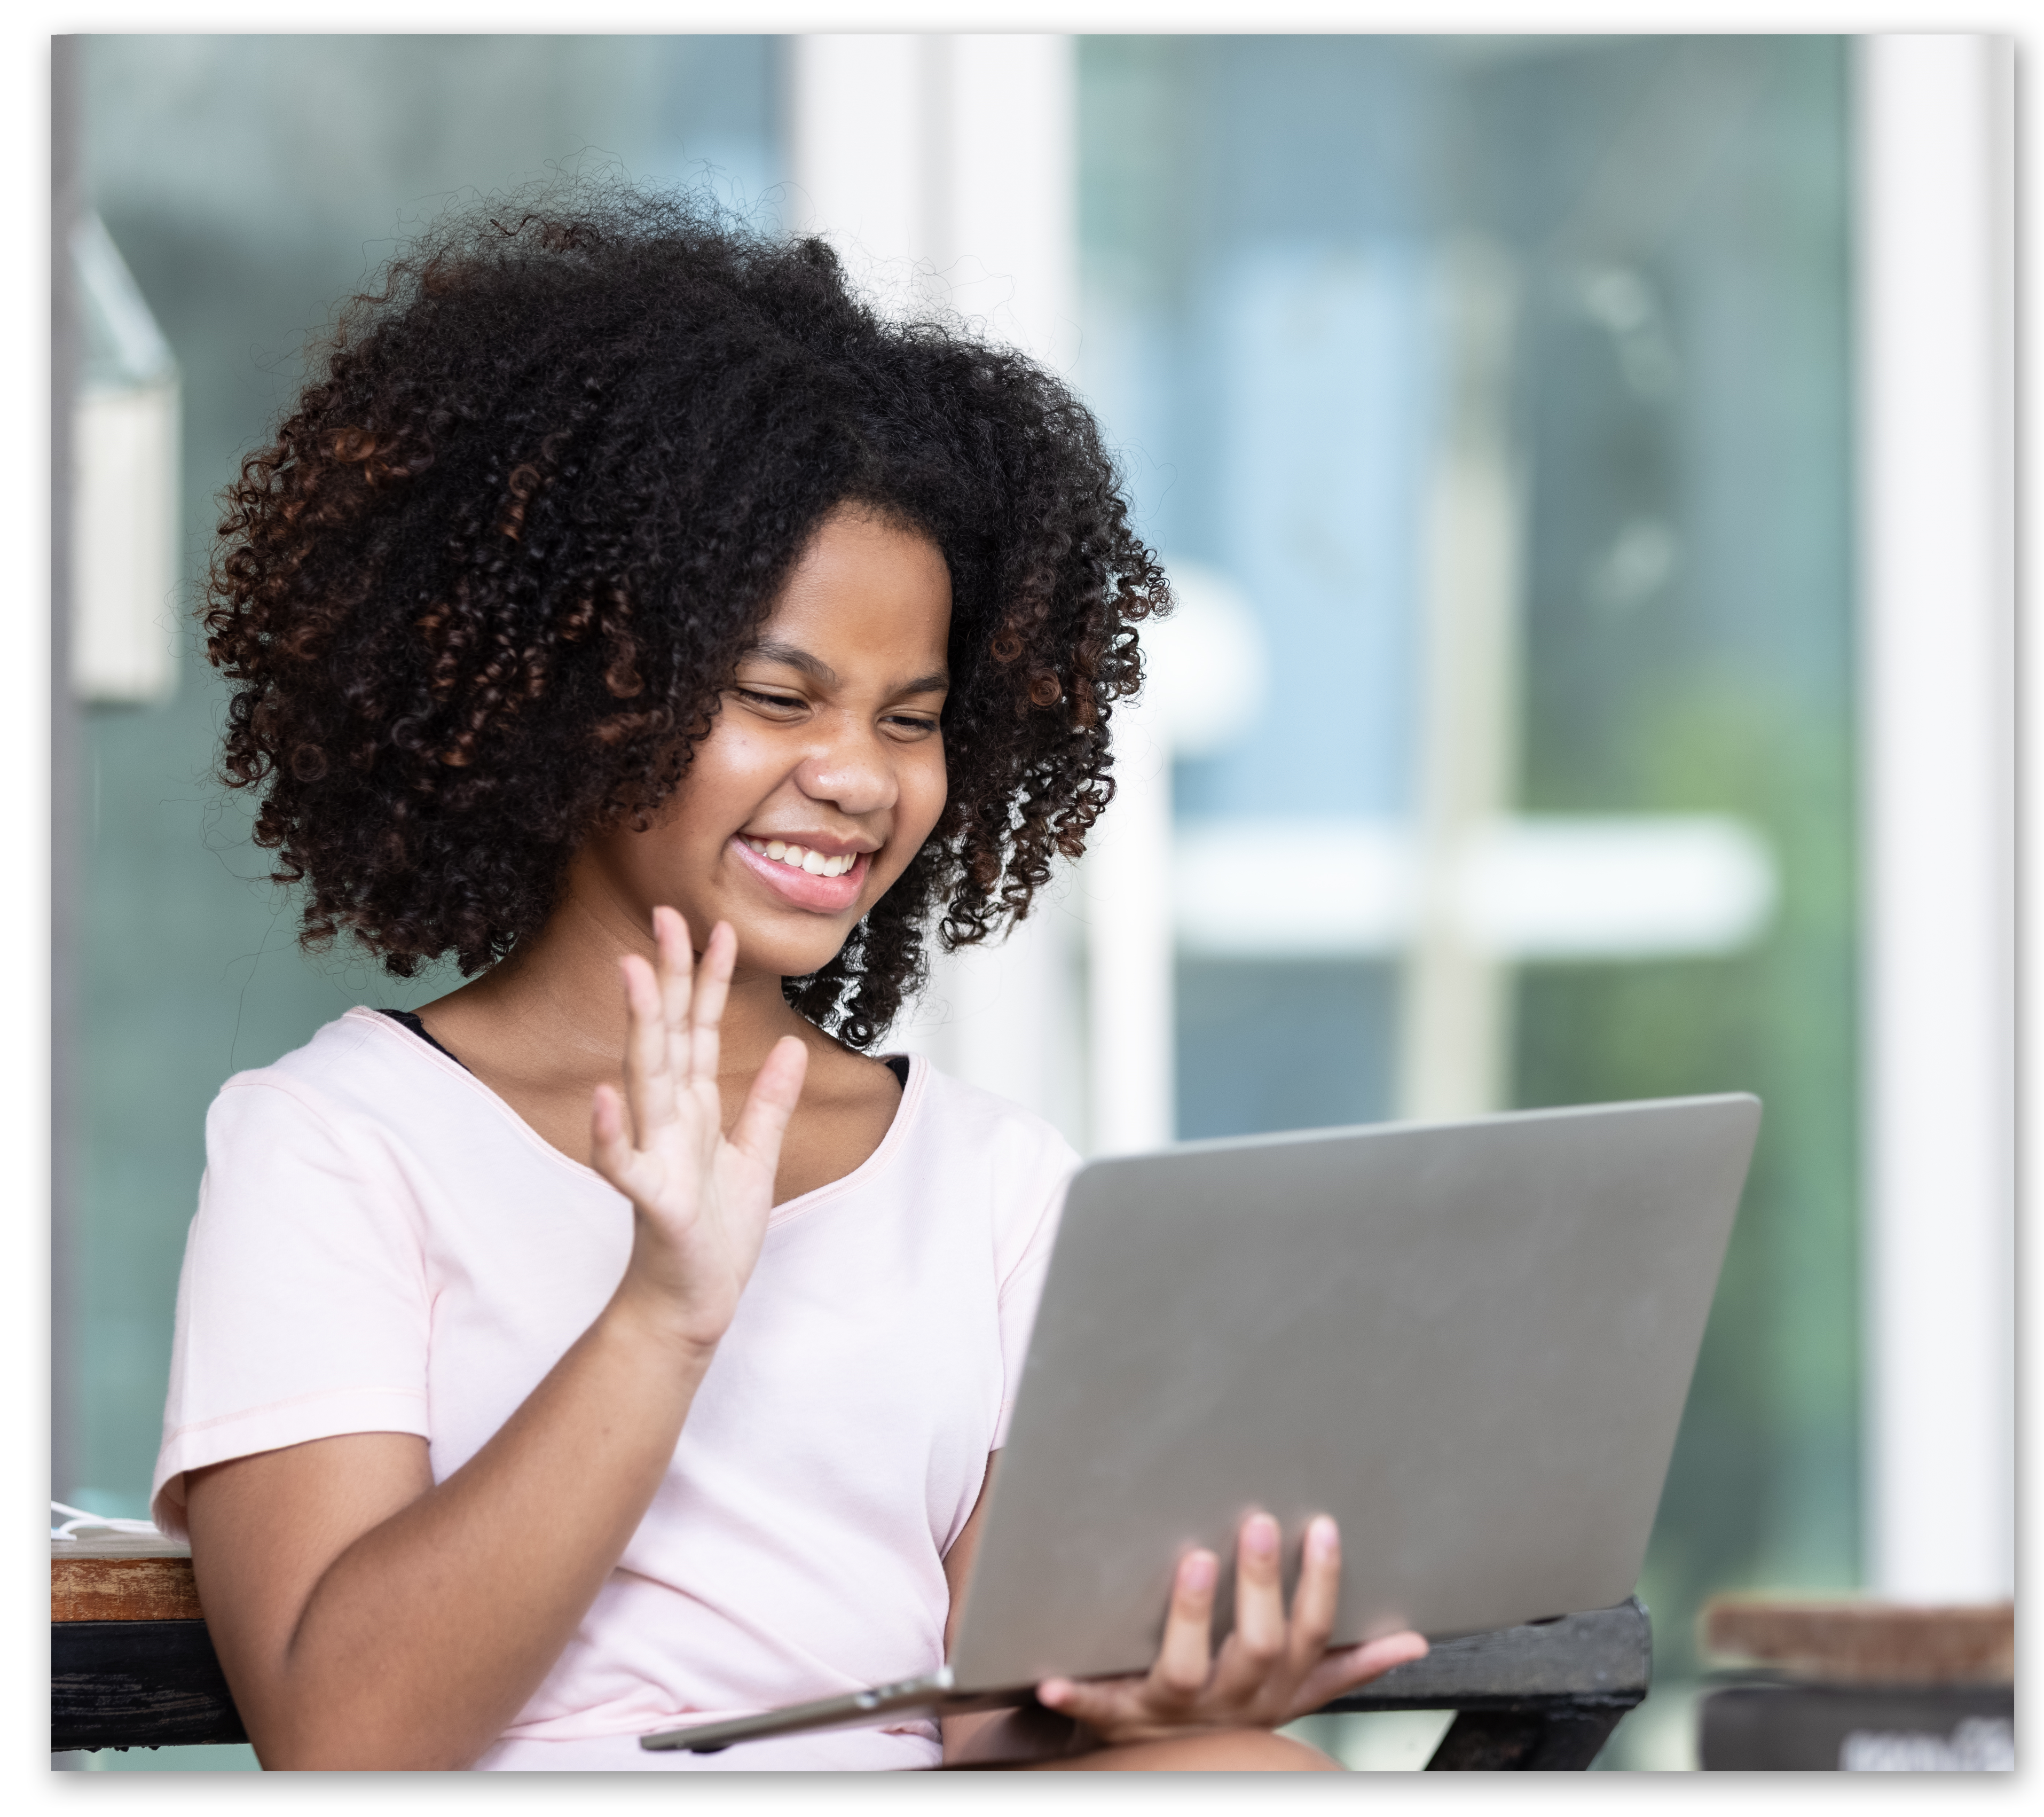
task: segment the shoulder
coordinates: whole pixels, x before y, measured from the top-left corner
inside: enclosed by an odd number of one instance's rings
[[[308,1041],[268,1065],[236,1073],[225,1082],[214,1101],[213,1118],[295,1121],[337,1126],[364,1117],[378,1122],[435,1095],[436,1076],[444,1071],[459,1078],[460,1070],[380,1012],[359,1006],[318,1030]]]
[[[1046,1119],[1013,1101],[947,1074],[919,1055],[912,1057],[909,1094],[922,1100],[908,1107],[915,1113],[919,1134],[928,1141],[989,1161],[1066,1176],[1079,1166],[1079,1156],[1063,1135]]]
[[[908,1157],[924,1178],[942,1182],[945,1196],[953,1204],[971,1202],[983,1207],[993,1224],[997,1248],[1009,1259],[1047,1239],[1071,1176],[1081,1164],[1081,1157],[1054,1125],[1018,1103],[944,1073],[919,1054],[911,1057],[911,1076],[903,1107],[909,1119]]]
[[[408,1121],[432,1114],[431,1073],[406,1067],[405,1032],[393,1023],[387,1042],[374,1025],[388,1020],[372,1011],[351,1011],[273,1064],[232,1075],[221,1088],[206,1118],[206,1167],[187,1248],[186,1276],[201,1296],[257,1291],[260,1280],[298,1281],[313,1269],[324,1279],[338,1267],[374,1273],[395,1267],[409,1283],[424,1238],[417,1196],[409,1180]]]
[[[208,1199],[217,1203],[245,1192],[274,1202],[288,1184],[292,1197],[309,1188],[319,1194],[348,1181],[394,1192],[415,1157],[475,1145],[480,1134],[474,1088],[459,1068],[381,1013],[358,1007],[317,1030],[307,1042],[268,1065],[236,1073],[221,1085],[206,1118]]]

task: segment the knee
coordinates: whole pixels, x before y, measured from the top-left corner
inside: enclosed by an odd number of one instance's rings
[[[1343,1769],[1327,1755],[1300,1741],[1266,1730],[1244,1729],[1126,1745],[1067,1763],[1079,1768],[1169,1772],[1337,1772]]]
[[[1336,1761],[1320,1750],[1301,1741],[1268,1730],[1247,1730],[1223,1732],[1202,1742],[1213,1751],[1214,1760],[1193,1770],[1280,1772],[1333,1772],[1343,1770]]]

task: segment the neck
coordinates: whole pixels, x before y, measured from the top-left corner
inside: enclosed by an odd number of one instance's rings
[[[606,1079],[616,1076],[624,1053],[627,1023],[618,961],[628,953],[655,959],[651,929],[593,866],[573,865],[559,905],[537,936],[488,972],[428,1007],[428,1026],[457,1053],[480,1041],[520,1065]],[[828,1040],[786,1003],[779,974],[744,967],[740,957],[721,1023],[720,1073],[748,1076],[755,1072],[777,1039],[793,1033],[812,1044]],[[690,929],[698,943],[709,930]]]

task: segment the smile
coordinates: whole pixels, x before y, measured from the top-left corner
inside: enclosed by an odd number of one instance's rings
[[[827,855],[779,840],[756,840],[734,834],[729,845],[745,866],[786,905],[814,913],[836,915],[857,903],[870,867],[871,853]]]
[[[774,862],[819,876],[832,877],[845,874],[853,868],[859,854],[848,853],[830,857],[813,849],[777,840],[761,841],[747,838],[744,841],[751,849]]]

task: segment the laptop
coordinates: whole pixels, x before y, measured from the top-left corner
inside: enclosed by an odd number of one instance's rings
[[[1289,1597],[1305,1523],[1324,1511],[1339,1521],[1344,1559],[1335,1646],[1412,1627],[1438,1639],[1613,1605],[1631,1594],[1640,1568],[1761,1117],[1758,1099],[1736,1094],[1189,1143],[1157,1153],[1093,1161],[1073,1177],[949,1661],[924,1676],[766,1713],[643,1736],[644,1748],[715,1751],[744,1739],[1024,1703],[1040,1680],[1145,1672],[1158,1642],[1176,1561],[1197,1545],[1220,1555],[1215,1643],[1231,1624],[1234,1536],[1247,1511],[1266,1508],[1284,1530]]]

